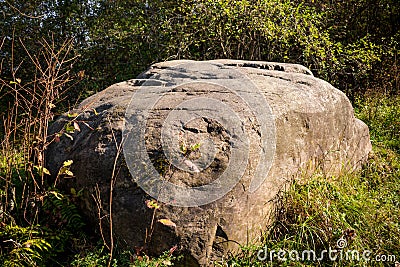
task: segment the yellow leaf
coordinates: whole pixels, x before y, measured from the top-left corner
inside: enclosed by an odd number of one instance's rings
[[[80,114],[76,113],[68,113],[67,116],[71,118],[76,117]]]
[[[74,160],[66,160],[68,161],[64,161],[63,164],[64,167],[68,167],[68,166],[72,165],[73,161]]]
[[[76,195],[76,191],[75,188],[70,188],[70,190],[71,194],[75,196]]]
[[[162,224],[167,226],[176,227],[176,224],[170,220],[168,219],[159,219],[158,222],[162,223]]]
[[[69,176],[73,176],[73,173],[69,170],[65,170],[64,173]]]
[[[154,200],[147,200],[146,203],[147,207],[151,209],[159,209],[160,207],[156,201]]]
[[[48,174],[46,175],[51,175],[48,169],[44,167],[42,169],[43,173]]]
[[[77,75],[80,79],[83,79],[85,75],[85,70],[82,70],[78,72]]]
[[[34,168],[38,171],[39,175],[42,175],[43,173],[49,175],[51,175],[49,171],[49,170],[44,167],[40,166],[34,166]]]
[[[53,194],[57,199],[61,200],[63,197],[64,196],[59,193],[55,191],[49,191],[49,193]]]

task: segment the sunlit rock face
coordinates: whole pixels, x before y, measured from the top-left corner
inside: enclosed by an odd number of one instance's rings
[[[58,132],[60,136],[47,149],[47,165],[52,174],[56,174],[65,160],[74,160],[70,170],[75,174],[73,178],[58,178],[63,188],[83,189],[79,204],[94,228],[98,228],[100,211],[103,232],[108,240],[110,217],[112,221],[114,241],[121,245],[155,255],[172,248],[187,255],[185,266],[207,266],[230,251],[235,252],[239,245],[258,242],[261,233],[269,223],[274,197],[293,179],[318,171],[328,176],[358,169],[366,159],[371,149],[368,127],[354,116],[353,108],[345,95],[328,83],[313,76],[307,68],[293,64],[229,60],[208,61],[173,61],[158,63],[135,79],[115,84],[83,101],[78,108],[63,116],[52,124],[50,139]],[[72,121],[78,124],[73,133],[68,125],[76,125]]]

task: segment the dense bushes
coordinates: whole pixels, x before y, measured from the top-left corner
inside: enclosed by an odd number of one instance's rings
[[[396,55],[398,46],[394,35],[398,32],[398,24],[390,24],[390,32],[386,30],[387,25],[383,22],[391,22],[396,13],[392,11],[394,5],[390,6],[386,5],[374,6],[379,12],[385,15],[381,20],[380,28],[374,24],[377,32],[365,31],[365,22],[352,23],[344,18],[349,5],[340,3],[336,6],[328,6],[319,1],[319,5],[308,5],[286,0],[278,1],[225,1],[202,1],[148,1],[148,5],[117,2],[108,5],[105,12],[99,13],[100,17],[91,27],[90,36],[93,42],[92,50],[84,50],[85,58],[97,58],[101,60],[96,68],[106,66],[107,70],[102,77],[108,77],[108,81],[112,82],[133,77],[153,62],[171,59],[194,59],[198,60],[222,58],[248,59],[300,63],[312,69],[317,76],[326,79],[347,92],[367,90],[373,78],[384,69],[397,63]],[[367,3],[354,1],[354,5],[360,9],[368,11]],[[358,20],[367,20],[362,15],[368,16],[369,12],[363,12]],[[384,29],[384,33],[380,37],[378,33]],[[391,78],[398,74],[397,69]],[[399,89],[391,87],[392,91]]]
[[[10,55],[11,37],[20,38],[30,49],[38,49],[36,40],[40,37],[48,38],[53,35],[57,43],[66,38],[74,38],[75,51],[83,56],[75,67],[75,71],[85,71],[85,80],[74,90],[85,96],[102,89],[115,82],[132,78],[147,68],[151,63],[171,59],[206,59],[225,58],[248,59],[300,63],[312,69],[316,75],[329,81],[348,93],[382,87],[391,92],[399,92],[398,82],[393,82],[399,74],[397,67],[400,5],[394,0],[371,1],[367,0],[337,1],[296,1],[284,0],[276,1],[266,0],[250,1],[246,0],[148,1],[110,1],[100,0],[84,3],[74,0],[56,2],[17,1],[3,7],[4,20],[1,25],[6,37],[3,56],[5,66]],[[25,57],[18,41],[15,49],[15,57],[21,59]],[[25,74],[29,76],[32,72],[30,66],[24,66]]]

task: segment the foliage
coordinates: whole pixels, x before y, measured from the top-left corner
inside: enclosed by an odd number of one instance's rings
[[[310,0],[304,0],[300,1],[293,1],[298,4],[303,4],[314,8],[319,12],[325,13],[323,24],[325,29],[329,29],[330,33],[337,40],[346,44],[354,42],[367,34],[373,35],[373,39],[379,41],[381,37],[389,37],[393,36],[398,32],[400,25],[399,19],[400,6],[396,0],[382,0],[378,1],[370,0],[359,0],[337,1],[322,0],[318,1]]]
[[[78,255],[80,254],[75,255],[74,259],[71,263],[71,266],[76,267],[81,267],[102,266],[107,266],[108,261],[109,257],[107,253],[105,253],[103,246],[102,248],[98,248],[93,251],[87,252],[86,255]],[[113,263],[111,266],[118,266],[116,265],[116,261],[114,258]]]
[[[22,227],[10,224],[0,228],[0,241],[2,245],[0,251],[0,260],[3,264],[3,266],[37,266],[37,263],[43,260],[43,254],[47,252],[51,249],[51,245],[44,237],[41,233],[42,232],[39,226],[33,227]]]
[[[398,75],[399,5],[396,0],[357,0],[333,2],[329,1],[262,0],[256,1],[241,0],[229,1],[225,0],[173,1],[122,1],[94,0],[85,2],[73,0],[53,2],[49,1],[22,1],[14,0],[3,6],[3,21],[0,25],[4,33],[3,66],[10,65],[9,60],[11,54],[12,38],[21,39],[30,49],[39,51],[40,47],[35,40],[52,37],[57,44],[66,38],[73,38],[74,52],[82,55],[82,59],[76,64],[73,72],[84,80],[70,94],[68,100],[71,106],[79,96],[84,97],[100,90],[113,83],[133,78],[154,62],[172,59],[192,59],[199,60],[221,58],[274,61],[299,63],[308,67],[318,76],[331,82],[348,94],[384,86],[391,92],[399,92]],[[32,69],[22,47],[17,43],[14,47],[14,56],[23,59],[21,79],[27,81]]]
[[[50,221],[48,217],[45,221],[49,221],[55,224],[56,227],[62,227],[67,229],[71,231],[80,231],[85,224],[84,223],[76,206],[71,202],[67,196],[55,190],[51,190],[47,192],[47,195],[44,199],[43,205],[42,209],[47,213],[47,216],[53,216]]]
[[[22,41],[20,44],[34,69],[34,75],[31,80],[23,79],[24,70],[19,69],[23,64],[12,56],[4,66],[0,65],[2,73],[10,73],[8,77],[0,76],[1,103],[7,102],[7,112],[1,115],[3,124],[2,132],[0,171],[0,241],[2,266],[31,266],[62,265],[57,258],[64,253],[68,247],[73,247],[73,236],[78,237],[82,232],[83,222],[74,204],[63,194],[52,187],[57,185],[49,179],[50,173],[44,164],[46,147],[52,142],[52,136],[47,135],[48,126],[54,115],[54,109],[71,81],[71,77],[69,71],[76,57],[71,54],[71,41],[66,41],[56,45],[53,39],[50,43],[43,39],[36,42],[41,45],[40,50],[31,52]],[[64,175],[73,174],[68,170],[73,161],[66,161],[59,173]],[[4,72],[2,68],[10,64],[10,70]],[[12,55],[17,50],[11,49]]]
[[[378,95],[370,95],[360,96],[355,103],[356,112],[359,114],[359,118],[365,122],[370,126],[370,133],[373,144],[390,148],[400,154],[400,96],[390,97],[382,94]]]
[[[85,238],[81,228],[85,225],[75,205],[70,202],[66,196],[56,191],[49,191],[42,199],[42,206],[39,201],[36,205],[40,205],[40,210],[42,214],[38,214],[41,224],[37,224],[25,226],[20,226],[24,223],[16,224],[11,215],[7,218],[3,218],[0,229],[0,242],[1,246],[0,253],[0,259],[4,266],[45,266],[49,263],[61,265],[59,256],[64,254],[67,248],[72,246],[71,242],[74,236],[82,238]]]
[[[350,25],[336,27],[334,14],[337,7],[322,8],[286,0],[276,1],[223,1],[204,1],[149,1],[147,6],[142,3],[129,4],[122,1],[109,4],[105,13],[99,12],[101,18],[95,22],[99,24],[89,29],[95,28],[92,36],[94,43],[100,43],[104,58],[123,59],[105,63],[110,67],[121,62],[127,71],[125,75],[117,65],[115,70],[108,70],[104,77],[113,73],[116,80],[127,79],[126,74],[131,75],[143,70],[137,63],[141,62],[145,67],[153,62],[171,59],[194,59],[199,60],[221,58],[229,58],[300,63],[308,67],[321,77],[348,91],[355,90],[362,91],[366,90],[374,67],[380,66],[382,60],[393,61],[398,59],[394,55],[386,57],[390,54],[396,54],[396,48],[391,41],[399,27],[393,24],[392,35],[384,35],[383,39],[357,28],[352,38],[346,39],[342,37],[343,28]],[[389,7],[383,5],[376,7],[383,13],[390,13],[391,19],[396,13],[388,11]],[[347,12],[347,4],[337,12]],[[104,51],[104,40],[108,40],[106,47],[113,47]],[[360,6],[367,9],[363,1],[358,1]],[[343,19],[344,14],[336,15]]]
[[[178,261],[181,257],[173,256],[171,252],[167,251],[158,257],[151,258],[146,255],[141,256],[137,256],[136,253],[128,250],[123,250],[113,259],[110,266],[115,267],[119,266],[122,267],[157,267],[172,266],[174,262]],[[71,266],[75,267],[108,266],[109,255],[105,252],[104,247],[98,247],[91,251],[84,254],[86,255],[76,255],[74,260],[72,261]]]

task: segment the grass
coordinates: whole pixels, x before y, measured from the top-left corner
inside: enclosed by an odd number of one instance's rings
[[[375,148],[385,148],[393,150],[399,155],[400,153],[400,95],[396,96],[388,96],[377,94],[375,95],[371,95],[358,98],[355,103],[355,109],[357,116],[369,126],[370,130],[371,140]]]

